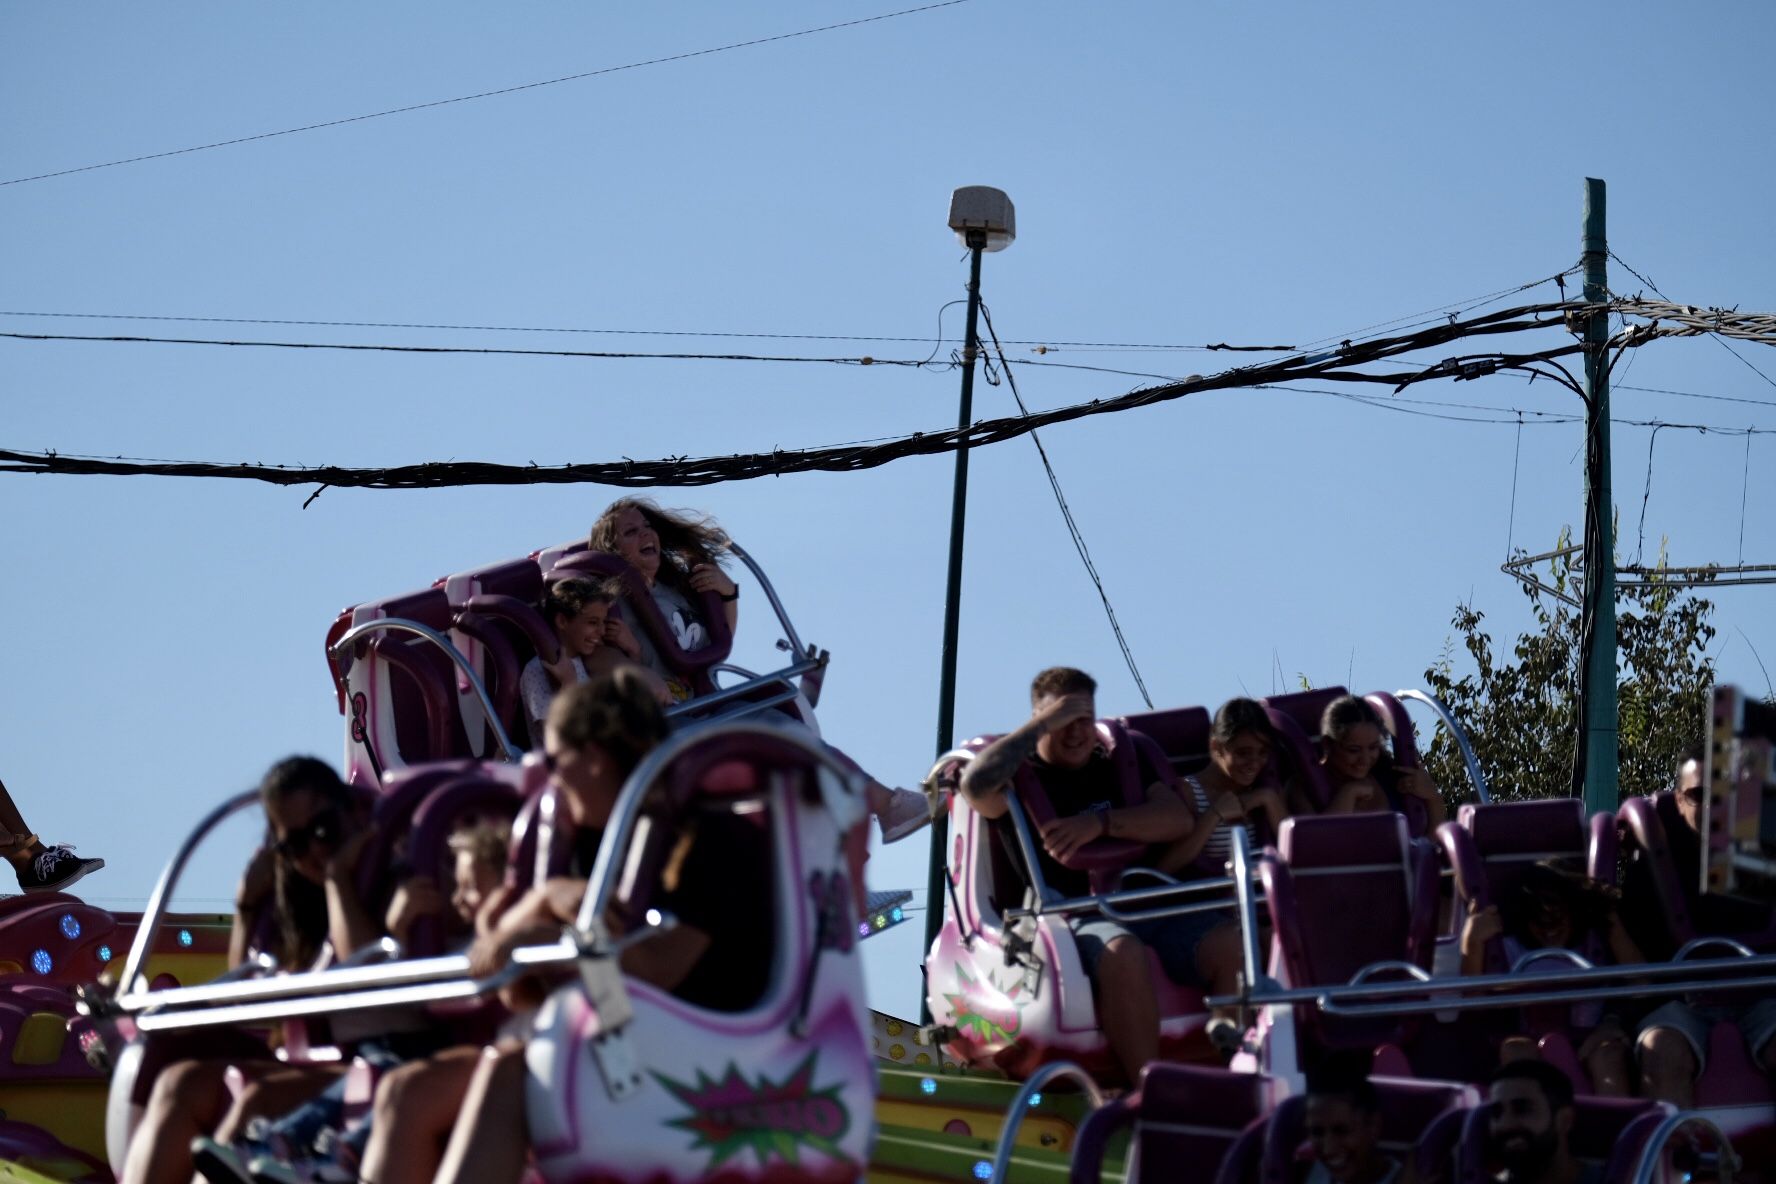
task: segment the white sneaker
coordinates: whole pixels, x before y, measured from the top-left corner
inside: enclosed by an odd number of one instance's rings
[[[924,793],[902,788],[889,789],[890,800],[876,815],[883,844],[893,843],[914,833],[932,821],[931,806]]]

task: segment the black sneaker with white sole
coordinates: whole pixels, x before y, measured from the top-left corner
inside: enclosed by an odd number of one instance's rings
[[[106,862],[101,858],[82,858],[74,854],[72,846],[60,845],[44,848],[24,864],[15,866],[20,886],[25,893],[62,891],[87,875],[103,868]]]

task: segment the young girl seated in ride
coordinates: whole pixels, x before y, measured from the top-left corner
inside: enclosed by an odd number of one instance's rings
[[[639,572],[681,650],[698,650],[709,644],[709,631],[693,601],[707,591],[721,598],[729,630],[737,626],[738,587],[721,566],[728,544],[727,534],[711,519],[662,509],[649,499],[622,498],[612,503],[591,526],[589,548],[621,557]],[[614,652],[599,661],[609,664],[627,657],[664,678],[674,700],[691,698],[692,687],[662,659],[647,632],[613,616],[605,636]]]
[[[1396,764],[1386,745],[1384,724],[1373,706],[1359,696],[1345,695],[1328,704],[1322,716],[1320,765],[1333,794],[1323,809],[1318,808],[1303,779],[1297,778],[1290,789],[1289,809],[1296,814],[1348,814],[1399,810],[1407,797],[1422,801],[1431,831],[1447,819],[1447,811],[1438,789],[1422,768]]]
[[[365,1148],[375,1137],[375,1114],[340,1133],[346,1098],[346,1082],[342,1077],[320,1097],[275,1122],[249,1124],[246,1138],[230,1145],[217,1140],[198,1140],[197,1164],[211,1181],[285,1180],[354,1181],[359,1178],[358,1164],[387,1165],[390,1146],[385,1138],[371,1154]],[[471,931],[481,906],[497,889],[505,873],[510,835],[509,824],[472,818],[448,836],[447,845],[454,858],[449,910],[464,932]],[[397,890],[386,917],[389,935],[404,944],[416,920],[445,912],[442,894],[430,876],[413,876]],[[450,1089],[450,1065],[440,1071],[434,1062],[464,1050],[455,1049],[393,1069],[405,1059],[385,1043],[373,1041],[358,1049],[358,1056],[391,1073],[384,1080],[406,1073],[406,1082]],[[381,1169],[372,1179],[393,1181],[408,1178],[396,1170]],[[427,1180],[437,1160],[433,1155],[430,1166],[421,1165],[424,1175],[410,1178]],[[392,1091],[378,1087],[377,1111]],[[468,1073],[464,1070],[454,1093],[459,1098]],[[387,1123],[399,1134],[403,1123]]]
[[[545,594],[542,613],[554,631],[561,646],[554,662],[546,663],[541,655],[533,657],[522,670],[519,687],[532,737],[540,738],[551,700],[561,688],[584,682],[590,677],[587,662],[603,646],[610,609],[618,596],[613,583],[574,578],[557,581]]]
[[[365,807],[328,764],[312,757],[291,757],[270,768],[259,790],[267,822],[266,844],[255,856],[240,884],[229,958],[231,967],[245,961],[262,916],[271,924],[271,952],[283,970],[302,970],[314,965],[329,941],[334,949],[355,950],[382,936],[357,899],[353,872],[369,832]],[[122,1184],[189,1184],[193,1176],[192,1141],[222,1123],[226,1129],[244,1121],[225,1082],[231,1066],[257,1085],[261,1113],[280,1113],[309,1099],[329,1083],[337,1068],[279,1065],[260,1041],[228,1029],[204,1031],[189,1057],[167,1065],[154,1077],[144,1113],[131,1139],[122,1176]]]
[[[1561,948],[1581,954],[1594,964],[1634,964],[1645,960],[1621,922],[1616,889],[1591,879],[1564,860],[1548,860],[1531,865],[1503,906],[1470,911],[1461,933],[1462,973],[1469,976],[1485,973],[1485,944],[1500,937],[1507,966],[1514,967],[1528,952]],[[1507,1036],[1500,1049],[1501,1062],[1538,1056],[1536,1037],[1550,1030],[1564,1029],[1577,1045],[1576,1053],[1598,1096],[1627,1097],[1631,1092],[1630,1042],[1621,1020],[1596,999],[1563,1006],[1525,1008],[1523,1021],[1530,1034]],[[1550,958],[1527,965],[1522,974],[1550,973],[1573,968],[1569,960]]]
[[[1273,839],[1286,813],[1281,794],[1273,787],[1259,785],[1274,747],[1274,732],[1262,706],[1249,698],[1235,698],[1223,704],[1214,717],[1209,744],[1210,763],[1198,774],[1182,777],[1197,822],[1188,836],[1164,850],[1158,864],[1160,870],[1179,876],[1199,867],[1205,875],[1220,876],[1231,850],[1231,828],[1238,825],[1246,829],[1249,849],[1256,853],[1263,839]],[[1262,824],[1262,835],[1254,828],[1254,820]]]

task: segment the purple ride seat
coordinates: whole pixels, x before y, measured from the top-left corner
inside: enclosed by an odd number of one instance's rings
[[[354,727],[352,741],[374,751],[373,767],[381,769],[469,755],[455,688],[455,666],[446,654],[424,637],[392,631],[380,631],[358,642],[350,659],[352,670],[333,662],[335,678],[341,692],[341,710],[357,720],[361,711],[364,727],[361,740]],[[442,588],[430,589],[373,602],[349,610],[351,625],[384,618],[405,618],[444,633],[452,628],[453,611]],[[344,613],[327,635],[329,644],[344,632]],[[380,673],[386,669],[386,692]],[[354,688],[347,703],[347,686]]]
[[[1277,734],[1284,754],[1294,763],[1298,776],[1317,809],[1325,809],[1334,791],[1319,761],[1320,725],[1327,704],[1350,693],[1344,688],[1335,686],[1260,699]],[[1376,711],[1392,743],[1394,762],[1405,767],[1420,764],[1414,731],[1403,705],[1391,694],[1376,691],[1363,697]],[[1413,837],[1423,837],[1429,832],[1429,816],[1422,802],[1409,798],[1401,803]]]
[[[1471,1086],[1440,1081],[1370,1076],[1380,1106],[1381,1128],[1379,1146],[1386,1152],[1412,1164],[1407,1178],[1435,1179],[1458,1145],[1468,1109],[1478,1104],[1478,1092]],[[1262,1155],[1257,1172],[1257,1184],[1299,1184],[1310,1161],[1302,1156],[1306,1137],[1306,1096],[1298,1094],[1282,1100],[1264,1123]]]
[[[1144,1068],[1136,1088],[1089,1114],[1078,1130],[1069,1171],[1070,1184],[1098,1184],[1108,1143],[1120,1131],[1131,1127],[1130,1152],[1139,1156],[1139,1171],[1127,1184],[1177,1180],[1187,1164],[1193,1170],[1191,1178],[1207,1180],[1218,1165],[1217,1184],[1231,1184],[1244,1178],[1262,1150],[1259,1137],[1275,1086],[1269,1075],[1155,1061]]]
[[[540,610],[544,589],[542,575],[534,559],[523,558],[457,574],[440,581],[452,605],[454,628],[473,643],[462,648],[476,665],[502,724],[515,745],[530,746],[540,745],[540,737],[530,737],[520,690],[520,678],[525,664],[539,654],[551,660],[559,653],[559,641]],[[482,751],[494,751],[491,734],[484,739]]]
[[[1631,1179],[1652,1135],[1665,1118],[1677,1112],[1667,1104],[1641,1099],[1581,1097],[1574,1099],[1574,1121],[1568,1135],[1569,1149],[1580,1161],[1604,1164],[1604,1179],[1610,1184]],[[1492,1178],[1487,1166],[1489,1107],[1481,1103],[1466,1111],[1459,1143],[1456,1148],[1453,1184],[1489,1184]]]
[[[1585,860],[1587,874],[1605,883],[1614,883],[1616,870],[1613,815],[1600,811],[1597,827],[1587,823],[1582,799],[1561,798],[1533,801],[1461,806],[1456,821],[1439,827],[1436,838],[1453,873],[1457,902],[1457,927],[1469,906],[1480,908],[1502,906],[1516,891],[1528,869],[1540,861],[1578,857]],[[1487,942],[1487,973],[1502,973],[1508,970],[1501,938]]]
[[[1630,864],[1644,873],[1658,903],[1668,950],[1672,951],[1703,934],[1694,917],[1698,885],[1681,883],[1671,845],[1671,836],[1685,828],[1674,795],[1668,791],[1653,795],[1629,797],[1616,812]],[[1720,895],[1710,898],[1737,923],[1725,926],[1726,932],[1711,935],[1731,937],[1759,951],[1776,949],[1776,914],[1768,906],[1740,897]],[[1655,957],[1665,951],[1649,950],[1648,957]]]
[[[1430,969],[1438,902],[1438,867],[1429,842],[1411,839],[1400,814],[1373,814],[1288,818],[1283,825],[1276,854],[1260,857],[1259,868],[1286,986],[1341,985],[1366,966],[1381,962],[1403,962]],[[1399,1020],[1322,1016],[1310,1005],[1297,1005],[1296,1019],[1304,1039],[1325,1047],[1371,1047],[1384,1042],[1398,1043],[1406,1027]]]

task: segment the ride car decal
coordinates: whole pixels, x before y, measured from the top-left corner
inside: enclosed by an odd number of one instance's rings
[[[708,1168],[717,1167],[750,1147],[761,1168],[775,1160],[798,1165],[800,1149],[807,1148],[837,1160],[851,1161],[838,1145],[850,1127],[850,1113],[839,1096],[842,1086],[813,1087],[818,1051],[812,1051],[784,1081],[775,1083],[761,1073],[755,1085],[730,1061],[722,1077],[714,1080],[698,1069],[696,1085],[678,1082],[654,1070],[653,1076],[691,1112],[666,1124],[696,1135],[691,1150],[708,1149],[712,1152]]]

